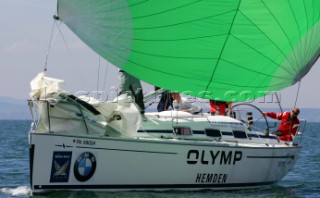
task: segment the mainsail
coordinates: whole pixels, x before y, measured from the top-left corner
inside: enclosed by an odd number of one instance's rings
[[[214,98],[222,100],[235,101],[242,101],[260,97],[273,91],[277,91],[294,84],[306,75],[320,55],[320,0],[314,0],[149,0],[58,0],[58,17],[84,42],[91,48],[114,65],[141,79],[146,82],[169,90],[173,90],[208,99]]]

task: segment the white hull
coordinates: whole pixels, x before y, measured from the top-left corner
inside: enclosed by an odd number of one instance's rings
[[[168,139],[119,138],[102,137],[96,138],[88,136],[70,136],[45,133],[30,133],[31,187],[34,193],[50,190],[94,190],[115,191],[138,190],[196,190],[207,189],[222,190],[244,188],[251,188],[275,183],[285,176],[293,167],[298,157],[301,147],[283,145],[273,146],[264,144],[256,145],[207,141],[199,141]],[[87,170],[82,165],[86,162]]]
[[[207,114],[194,115],[181,111],[169,111],[146,113],[143,121],[135,104],[128,101],[126,97],[118,97],[116,102],[100,102],[91,98],[79,99],[60,92],[49,94],[47,99],[37,100],[29,102],[30,107],[35,107],[40,119],[35,119],[30,135],[30,156],[31,188],[33,193],[51,190],[92,190],[115,191],[142,190],[197,190],[206,189],[221,190],[251,188],[275,183],[285,176],[293,167],[298,157],[301,148],[298,144],[290,142],[279,142],[275,136],[266,134],[259,130],[253,130],[253,126],[238,119],[226,116],[214,116]]]

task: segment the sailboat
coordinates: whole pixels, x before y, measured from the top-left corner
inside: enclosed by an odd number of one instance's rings
[[[298,159],[301,149],[299,134],[291,141],[282,141],[270,133],[269,126],[263,130],[256,130],[250,121],[231,116],[213,115],[203,112],[196,115],[181,111],[174,110],[145,113],[146,120],[142,120],[139,109],[130,95],[121,95],[111,101],[103,102],[88,96],[75,97],[63,89],[64,80],[47,76],[46,72],[41,72],[31,82],[31,98],[29,105],[34,118],[29,135],[30,155],[30,183],[33,194],[54,190],[128,191],[133,190],[223,190],[253,188],[274,184],[282,179],[294,166]],[[67,27],[94,51],[118,68],[148,83],[161,88],[205,99],[216,99],[238,103],[258,98],[290,86],[298,82],[307,74],[320,55],[320,1],[304,0],[287,1],[271,0],[267,1],[239,0],[226,1],[222,0],[116,0],[57,0],[57,12],[54,18]]]

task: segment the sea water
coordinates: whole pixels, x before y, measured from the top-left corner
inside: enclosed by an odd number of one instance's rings
[[[291,172],[278,183],[269,187],[248,190],[226,191],[212,191],[208,190],[204,191],[184,192],[175,191],[159,192],[115,192],[111,193],[105,192],[87,192],[81,191],[75,192],[59,191],[33,197],[50,198],[63,198],[61,197],[80,198],[94,197],[101,198],[115,198],[124,197],[137,198],[158,197],[162,198],[177,197],[195,198],[218,197],[320,197],[320,123],[314,122],[306,125],[302,143],[303,147],[300,158]],[[0,197],[30,197],[29,170],[28,134],[31,123],[29,120],[0,120],[0,146],[1,150],[0,171]],[[253,168],[262,168],[257,166]]]

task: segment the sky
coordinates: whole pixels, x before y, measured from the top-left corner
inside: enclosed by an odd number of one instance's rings
[[[38,73],[43,71],[44,69],[54,22],[53,17],[56,11],[56,0],[0,0],[0,91],[0,96],[5,96],[25,100],[29,99],[30,82]],[[94,90],[104,90],[103,95],[103,99],[112,99],[116,96],[113,91],[119,84],[118,73],[118,69],[103,60],[83,43],[70,31],[63,24],[61,30],[62,36],[56,27],[53,35],[54,43],[51,49],[47,61],[47,75],[53,77],[65,80],[65,89],[74,94],[81,92],[90,92],[89,94],[94,95]],[[303,108],[320,108],[320,90],[318,86],[320,85],[320,60],[315,65],[302,81],[300,86],[297,106]],[[298,84],[281,91],[279,95],[282,107],[294,107],[298,89]],[[275,97],[268,96],[265,98],[258,99],[254,102],[263,106],[277,107],[276,101]],[[143,82],[144,91],[151,91],[154,87]]]

